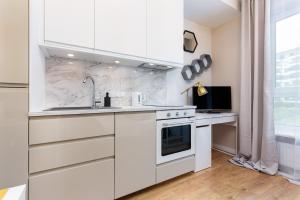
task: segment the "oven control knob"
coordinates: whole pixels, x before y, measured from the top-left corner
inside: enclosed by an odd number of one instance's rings
[[[170,117],[171,115],[171,113],[167,113],[167,117]]]
[[[176,112],[176,116],[179,116],[179,112]]]

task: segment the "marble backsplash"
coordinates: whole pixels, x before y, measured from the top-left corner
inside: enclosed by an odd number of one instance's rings
[[[82,81],[87,74],[91,76],[95,79],[96,91],[96,100],[101,100],[103,106],[103,99],[107,91],[110,93],[112,106],[131,106],[131,96],[132,92],[142,92],[145,96],[145,104],[166,104],[167,88],[167,71],[154,70],[132,67],[115,65],[101,64],[85,61],[63,58],[51,57],[46,60],[46,107],[75,106],[91,106],[92,86],[89,80],[85,85]]]

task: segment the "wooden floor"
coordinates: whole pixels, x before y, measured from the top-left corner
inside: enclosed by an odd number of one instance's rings
[[[289,183],[288,181],[279,176],[270,176],[257,172],[236,166],[227,161],[230,157],[224,154],[217,152],[213,152],[213,168],[196,173],[191,173],[152,187],[121,199],[124,200],[224,200],[228,199],[251,200],[271,200],[275,199],[286,200],[300,200],[300,187]]]

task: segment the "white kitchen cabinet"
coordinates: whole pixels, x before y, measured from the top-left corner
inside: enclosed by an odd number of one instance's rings
[[[31,117],[29,123],[29,130],[30,128],[29,137],[29,145],[43,144],[64,141],[70,140],[74,140],[91,137],[105,136],[114,134],[114,114],[101,114],[99,115],[88,115],[68,116],[46,117]]]
[[[0,188],[13,187],[13,186],[25,184],[27,182],[28,172],[28,153],[27,149],[28,141],[28,120],[27,116],[28,110],[28,88],[0,88]]]
[[[45,41],[47,41],[77,46],[90,48],[94,48],[94,0],[45,0]]]
[[[195,147],[196,145],[195,162],[195,172],[211,167],[211,143],[212,143],[211,138],[211,126],[209,125],[206,125],[202,126],[197,126],[196,129],[196,136],[195,143],[196,141]]]
[[[95,0],[95,49],[124,54],[138,56],[142,57],[146,57],[147,44],[147,0]]]
[[[118,198],[148,187],[155,184],[156,180],[156,147],[155,143],[156,131],[156,120],[154,112],[140,112],[138,113],[120,113],[115,115],[115,198]]]
[[[29,182],[29,199],[32,200],[110,200],[114,199],[113,195],[114,191],[114,160],[111,158],[102,160],[69,167],[56,170],[49,171],[31,176],[30,175]]]
[[[0,83],[8,83],[28,84],[28,4],[29,6],[28,0],[1,0],[0,3]]]
[[[80,0],[45,0],[45,12],[44,16],[45,20],[44,30],[45,44],[43,44],[48,56],[61,56],[65,57],[68,52],[71,51],[77,54],[77,58],[83,58],[88,60],[112,63],[119,58],[124,64],[124,61],[132,61],[137,65],[144,63],[152,63],[169,66],[182,66],[183,62],[183,22],[184,18],[183,11],[183,0]]]
[[[159,183],[176,177],[186,173],[190,172],[194,170],[194,165],[195,161],[194,156],[190,156],[184,158],[158,165],[156,171],[156,182]]]
[[[80,200],[85,199],[94,200],[109,200],[114,199],[114,145],[115,141],[114,134],[114,114],[95,114],[91,115],[48,116],[40,117],[30,117],[29,123],[29,200]],[[28,144],[28,135],[26,138],[26,147]]]
[[[34,173],[67,166],[79,163],[82,163],[114,156],[114,139],[113,135],[108,137],[103,137],[88,139],[81,140],[77,140],[65,143],[57,143],[32,147],[29,150],[29,173]]]
[[[183,45],[184,9],[184,5],[183,0],[148,0],[148,57],[152,59],[160,60],[175,63],[183,63]]]

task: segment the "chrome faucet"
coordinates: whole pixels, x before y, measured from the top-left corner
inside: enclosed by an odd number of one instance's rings
[[[84,78],[83,83],[86,83],[88,79],[91,80],[92,86],[92,104],[91,108],[94,109],[96,108],[96,104],[101,102],[97,102],[95,99],[95,82],[92,76],[87,75],[87,76]]]

